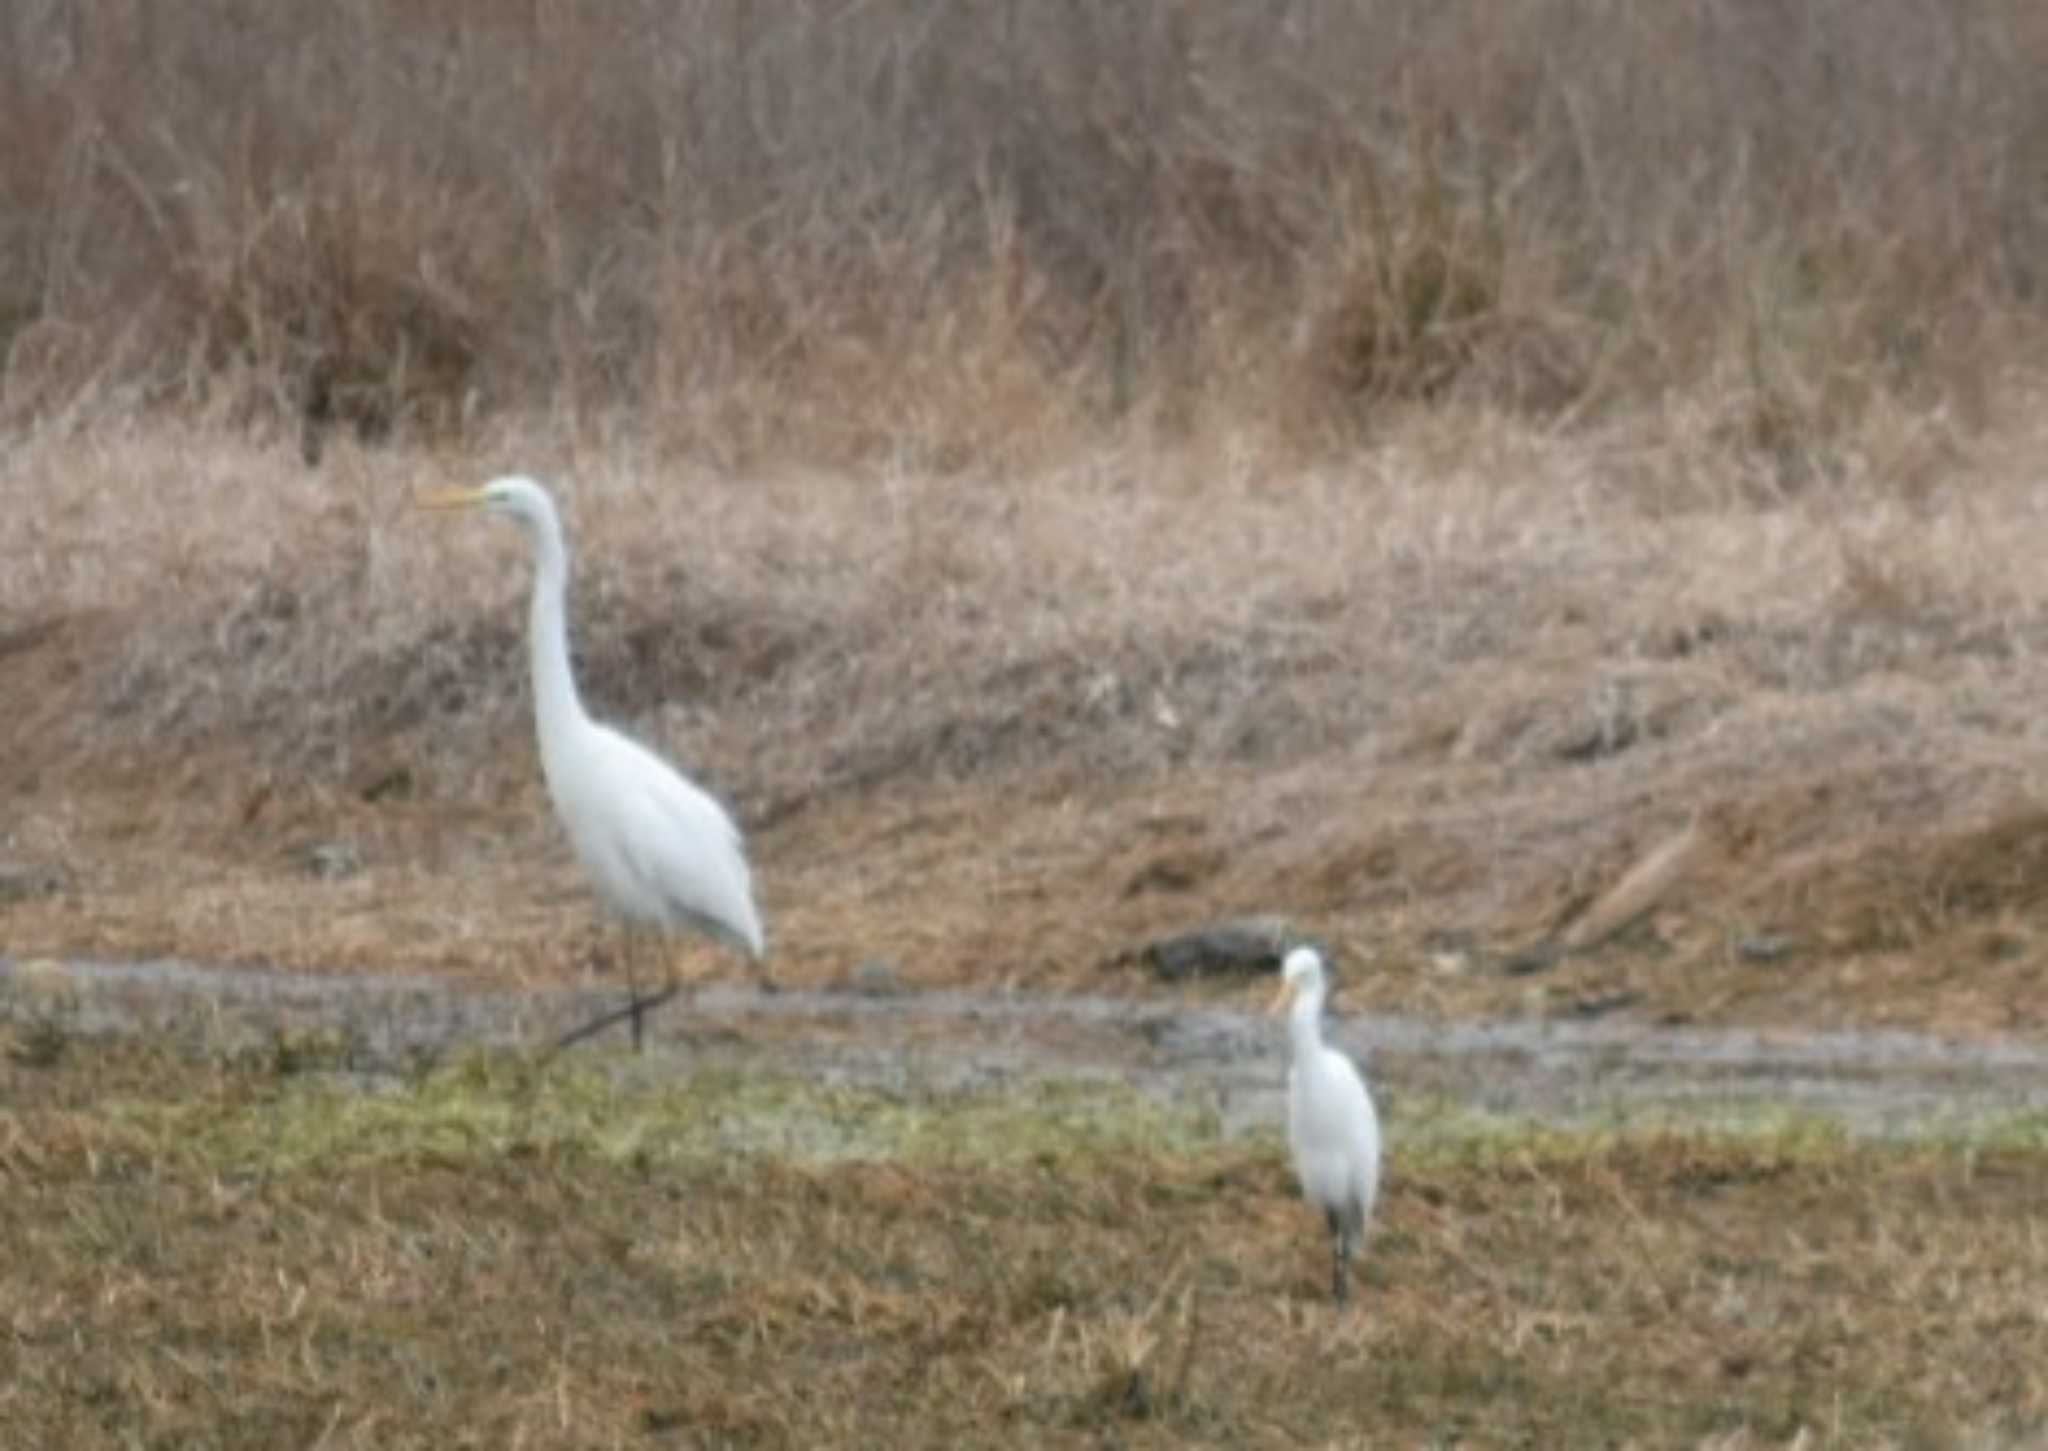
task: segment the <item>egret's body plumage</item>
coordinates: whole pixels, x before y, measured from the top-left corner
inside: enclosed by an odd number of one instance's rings
[[[689,925],[741,951],[758,964],[764,952],[764,937],[738,826],[715,799],[638,742],[591,718],[582,702],[570,663],[566,622],[567,552],[558,514],[547,490],[529,478],[500,478],[480,489],[438,495],[427,502],[434,508],[475,508],[512,517],[525,527],[536,557],[528,636],[539,753],[552,803],[583,869],[607,904],[633,925],[663,930]],[[636,995],[631,1011],[637,1043],[642,1003]]]
[[[1275,1009],[1291,1000],[1288,1027],[1292,1059],[1288,1084],[1288,1130],[1294,1163],[1305,1199],[1323,1212],[1333,1238],[1333,1296],[1340,1302],[1348,1298],[1350,1258],[1362,1245],[1378,1192],[1381,1152],[1378,1119],[1369,1090],[1352,1058],[1323,1042],[1321,1024],[1327,985],[1320,955],[1311,948],[1295,948],[1284,961],[1281,994]]]
[[[550,792],[578,859],[614,909],[633,923],[657,927],[691,926],[755,958],[763,954],[764,942],[738,828],[714,798],[670,769],[643,745],[594,721],[574,752],[544,752],[543,766]],[[593,812],[588,804],[609,798],[612,809]]]

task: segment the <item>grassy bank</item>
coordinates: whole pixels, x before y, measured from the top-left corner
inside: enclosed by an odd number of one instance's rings
[[[0,1074],[0,1284],[6,1291],[6,1420],[20,1435],[65,1444],[358,1445],[1295,1444],[1353,1437],[1412,1444],[1894,1445],[2024,1441],[2048,1425],[2038,1145],[1866,1148],[1798,1124],[1727,1133],[1446,1135],[1396,1118],[1394,1174],[1356,1312],[1337,1317],[1323,1301],[1323,1244],[1272,1143],[1231,1147],[1119,1095],[892,1102],[742,1080],[634,1081],[481,1060],[370,1094],[324,1074],[75,1041],[53,1048],[16,1035]],[[776,1121],[843,1124],[839,1140],[774,1136]]]
[[[141,954],[565,979],[604,955],[535,787],[512,538],[406,514],[417,491],[525,468],[562,489],[578,554],[573,617],[587,695],[730,800],[754,843],[781,971],[816,983],[883,961],[904,981],[1131,988],[1136,949],[1199,918],[1278,911],[1375,965],[1361,1000],[1456,1012],[1595,1012],[2034,1031],[2043,1020],[2041,747],[2048,609],[2041,570],[2040,72],[2048,36],[2025,0],[1931,10],[1906,0],[1788,6],[1427,3],[985,5],[561,7],[210,4],[20,10],[0,40],[0,496],[0,851],[57,884],[0,904],[11,951]],[[1530,980],[1498,970],[1560,941],[1576,955]]]
[[[1790,503],[1648,508],[1633,491],[1646,461],[1625,436],[1553,438],[1495,421],[1464,432],[1427,418],[1346,461],[1278,469],[1265,458],[1108,447],[1055,469],[970,482],[927,473],[709,475],[531,429],[458,454],[340,447],[319,471],[215,428],[153,425],[70,439],[43,434],[0,460],[17,547],[0,582],[6,856],[55,869],[61,885],[3,905],[10,951],[448,970],[514,981],[571,981],[605,958],[605,936],[538,791],[521,635],[526,564],[510,532],[410,515],[413,494],[523,464],[562,484],[578,548],[573,620],[587,697],[731,800],[753,843],[780,973],[828,984],[881,960],[904,982],[1126,990],[1145,982],[1135,951],[1154,936],[1231,913],[1280,912],[1353,955],[1352,1004],[1454,1012],[1572,1011],[1589,1001],[1711,1021],[1854,1023],[2029,1031],[2042,1020],[2040,732],[2048,624],[2033,466],[2039,427],[2016,413],[1985,434],[1919,430],[1890,441],[1951,460],[1924,501],[1889,486],[1875,435],[1852,483]],[[1546,975],[1500,971],[1522,949],[1564,935],[1583,949]],[[1649,890],[1608,895],[1654,859]]]
[[[605,972],[610,948],[540,799],[523,672],[518,541],[406,510],[422,489],[530,469],[560,487],[578,554],[572,613],[586,694],[730,800],[747,830],[783,981],[1201,995],[1151,980],[1140,947],[1200,920],[1276,911],[1339,949],[1343,1011],[2039,1032],[2048,1019],[2047,579],[2042,571],[2044,25],[2030,0],[1288,3],[501,5],[14,5],[0,35],[0,951],[576,982]],[[242,1055],[90,1041],[29,1019],[0,1031],[0,1424],[26,1445],[1319,1445],[2009,1445],[2048,1436],[2039,1122],[1880,1148],[1795,1122],[1569,1131],[1395,1107],[1392,1183],[1355,1316],[1322,1303],[1323,1245],[1273,1142],[1223,1143],[1200,1117],[1080,1087],[930,1099],[711,1073],[671,1082],[479,1057],[406,1078],[358,1078],[316,1042]]]

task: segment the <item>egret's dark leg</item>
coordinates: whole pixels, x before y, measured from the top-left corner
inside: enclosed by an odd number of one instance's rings
[[[636,1054],[642,1050],[643,1032],[642,1023],[646,1013],[676,997],[684,986],[676,975],[671,964],[663,988],[645,997],[641,996],[637,983],[637,975],[629,970],[629,984],[633,1047]],[[669,961],[670,944],[663,940],[658,946],[665,963]]]
[[[646,1013],[677,995],[681,986],[672,979],[661,991],[642,998],[637,985],[636,957],[639,944],[637,936],[629,935],[624,940],[623,952],[629,995],[628,1002],[622,1007],[602,1014],[565,1034],[556,1041],[553,1050],[558,1052],[594,1036],[622,1020],[629,1023],[634,1052],[641,1052],[643,1045],[643,1020]]]
[[[636,1022],[641,1015],[673,998],[680,990],[680,984],[672,983],[662,990],[643,999],[637,997],[626,1005],[603,1014],[563,1035],[554,1045],[557,1051],[581,1042],[622,1021]]]
[[[1349,1291],[1348,1259],[1350,1244],[1340,1213],[1333,1209],[1326,1211],[1327,1222],[1332,1238],[1333,1263],[1332,1278],[1333,1300],[1341,1306],[1348,1301]]]
[[[637,985],[638,934],[629,933],[626,939],[624,953],[628,994],[628,1010],[630,1017],[630,1034],[633,1051],[636,1055],[642,1051],[643,1041],[643,1007]]]

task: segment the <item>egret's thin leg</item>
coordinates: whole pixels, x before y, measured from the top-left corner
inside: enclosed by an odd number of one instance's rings
[[[636,967],[640,944],[638,932],[628,932],[625,950],[627,987],[629,996],[630,1032],[633,1052],[637,1055],[643,1051],[643,1019],[645,1006],[641,1000],[637,984],[637,972]]]
[[[1349,1254],[1349,1242],[1339,1211],[1328,1210],[1327,1220],[1332,1237],[1333,1265],[1332,1278],[1333,1298],[1337,1304],[1342,1305],[1347,1302],[1349,1294],[1348,1260]]]
[[[553,1051],[558,1052],[597,1035],[613,1025],[623,1021],[629,1023],[634,1050],[638,1052],[642,1050],[644,1014],[675,997],[681,986],[672,979],[662,990],[643,998],[638,990],[635,964],[638,934],[628,934],[623,940],[623,953],[630,998],[624,1006],[604,1013],[562,1035],[554,1044]]]
[[[672,983],[661,991],[643,999],[636,999],[623,1006],[606,1012],[563,1035],[554,1046],[556,1052],[588,1039],[620,1022],[631,1022],[637,1016],[670,1000],[680,991],[680,984]]]
[[[632,996],[632,1021],[635,1053],[641,1051],[642,1037],[642,1022],[645,1014],[678,996],[685,984],[675,971],[673,959],[673,945],[667,938],[655,938],[653,944],[665,968],[663,986],[643,998],[640,993],[637,982],[637,974],[629,978],[629,986]],[[638,945],[644,949],[648,944],[643,939]]]
[[[633,1020],[634,1042],[635,1052],[641,1051],[641,1019],[645,1012],[674,998],[681,990],[682,984],[674,971],[671,946],[665,939],[656,945],[666,969],[666,978],[662,988],[644,999],[640,997],[636,980],[632,982],[631,989],[638,1008]]]

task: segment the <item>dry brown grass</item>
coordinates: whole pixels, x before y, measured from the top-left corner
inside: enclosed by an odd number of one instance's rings
[[[509,536],[404,516],[416,489],[522,467],[563,488],[580,556],[575,613],[589,695],[729,795],[754,837],[783,970],[821,982],[880,957],[910,980],[1112,985],[1144,935],[1235,910],[1272,910],[1380,960],[1383,1000],[1463,1012],[1628,1001],[1651,1013],[2034,1027],[2044,1000],[2035,898],[2012,884],[2036,815],[2041,671],[2036,174],[2044,29],[2022,0],[1937,15],[1904,0],[1780,7],[1422,4],[1034,9],[889,0],[846,19],[826,5],[435,11],[364,1],[282,11],[218,1],[178,11],[22,9],[6,21],[0,493],[0,850],[69,870],[71,892],[3,907],[4,946],[560,976],[588,957],[591,918],[536,795],[518,642],[524,570]],[[1690,822],[1700,846],[1617,935],[1587,909]],[[335,837],[358,848],[360,876],[312,881],[302,852]],[[1590,950],[1533,979],[1495,969],[1560,935]],[[290,451],[322,419],[337,425],[317,471]]]
[[[8,853],[70,870],[74,890],[5,908],[12,950],[190,954],[321,966],[428,966],[528,979],[575,973],[594,949],[592,911],[538,796],[520,644],[526,565],[510,531],[409,515],[412,493],[520,461],[562,481],[579,554],[575,620],[590,697],[728,794],[755,837],[781,970],[825,983],[876,957],[910,980],[1111,987],[1131,979],[1115,962],[1148,935],[1233,911],[1278,911],[1383,964],[1366,1001],[1454,1011],[1564,1010],[1620,996],[1655,1014],[2026,1028],[2041,1021],[2037,899],[2024,884],[2036,800],[2043,607],[2028,421],[2015,415],[1978,436],[1943,435],[1954,461],[1933,499],[1887,487],[1885,448],[1926,448],[1926,432],[1866,433],[1859,476],[1793,504],[1645,508],[1638,472],[1689,458],[1683,439],[1648,459],[1633,432],[1555,439],[1493,420],[1418,419],[1375,450],[1319,467],[1143,448],[1084,452],[1064,467],[974,481],[893,471],[716,477],[539,433],[500,433],[483,454],[338,450],[320,473],[203,427],[28,438],[0,464],[15,532],[4,581]],[[1537,979],[1502,974],[1502,957],[1558,931],[1691,820],[1704,841],[1629,932]],[[309,876],[303,850],[332,838],[354,843],[365,870],[342,881]]]
[[[0,1060],[0,1404],[14,1436],[48,1445],[356,1446],[1449,1444],[1871,1447],[2028,1444],[2048,1430],[2039,1147],[1871,1149],[1796,1130],[1740,1137],[1519,1135],[1460,1147],[1403,1141],[1353,1314],[1337,1317],[1323,1299],[1321,1240],[1274,1149],[1156,1139],[1136,1151],[1062,1127],[1035,1150],[969,1135],[952,1147],[836,1162],[674,1147],[743,1085],[628,1090],[475,1065],[370,1101],[257,1063],[182,1060],[151,1049],[68,1043],[54,1057]],[[833,1113],[919,1119],[938,1144],[973,1105],[843,1102]],[[1001,1106],[1013,1133],[1033,1111]]]
[[[573,612],[588,695],[730,797],[751,833],[780,976],[827,984],[878,958],[905,981],[1142,991],[1131,948],[1201,918],[1278,910],[1351,955],[1346,1008],[2040,1030],[2048,1002],[2041,710],[2048,617],[2039,541],[2044,26],[2029,1],[1621,5],[1404,0],[1361,6],[878,3],[574,7],[198,4],[11,8],[0,37],[0,857],[59,869],[59,890],[0,901],[0,953],[147,954],[554,981],[599,960],[596,918],[539,797],[519,643],[525,565],[509,532],[408,516],[416,491],[519,467],[563,490],[579,555]],[[675,1151],[655,1112],[578,1081],[454,1074],[364,1101],[263,1065],[77,1042],[27,1027],[0,1043],[0,1420],[37,1444],[1304,1444],[2005,1445],[2047,1433],[2038,1143],[1876,1150],[1805,1135],[1549,1137],[1401,1151],[1362,1316],[1337,1326],[1316,1298],[1320,1247],[1273,1151],[1168,1141],[964,1133],[949,1106],[832,1102],[850,1120],[929,1112],[956,1152],[832,1164]],[[524,1130],[570,1103],[577,1132]]]
[[[1730,6],[1394,0],[1363,6],[1186,3],[956,6],[942,0],[616,7],[507,10],[478,0],[421,11],[387,0],[277,6],[210,0],[177,9],[20,7],[1,43],[0,321],[5,417],[74,420],[150,405],[203,409],[316,442],[331,424],[445,437],[494,414],[545,409],[593,430],[623,415],[646,437],[727,463],[788,456],[959,469],[995,454],[1027,455],[1107,417],[1177,432],[1221,413],[1315,444],[1378,428],[1391,408],[1458,398],[1565,424],[1676,397],[1773,490],[1805,485],[1837,468],[1843,437],[1875,406],[1976,407],[2010,365],[2038,357],[2043,28],[2029,0],[1936,10],[1909,0]]]

